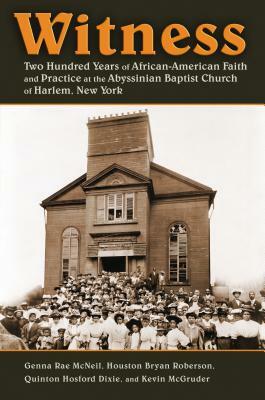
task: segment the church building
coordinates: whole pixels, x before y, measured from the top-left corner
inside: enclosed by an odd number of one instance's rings
[[[46,210],[45,286],[44,291],[49,293],[68,275],[75,277],[79,274],[99,275],[103,271],[113,271],[131,273],[140,269],[147,275],[155,267],[157,271],[165,271],[167,284],[173,288],[180,286],[187,291],[198,289],[203,290],[210,285],[210,230],[209,211],[216,193],[211,188],[157,164],[153,161],[154,155],[150,126],[147,112],[139,112],[100,118],[89,119],[88,124],[89,137],[88,141],[87,172],[41,202],[41,206]]]

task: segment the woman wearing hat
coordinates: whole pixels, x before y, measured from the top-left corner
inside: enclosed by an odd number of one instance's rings
[[[194,312],[188,312],[187,314],[186,312],[187,323],[183,323],[180,329],[189,339],[190,344],[189,349],[198,350],[202,350],[203,348],[203,339],[204,335],[203,330],[201,327],[196,324],[197,314]]]
[[[218,320],[214,322],[216,330],[216,339],[217,349],[220,350],[226,350],[231,348],[231,327],[232,327],[231,323],[227,322],[226,317],[227,319],[227,311],[221,308],[218,308],[217,312],[218,318]]]
[[[231,334],[234,346],[232,346],[236,349],[258,349],[259,345],[258,339],[259,331],[259,324],[255,321],[251,320],[251,316],[253,311],[251,306],[245,305],[242,309],[242,320],[236,321],[232,326],[232,334]]]
[[[57,339],[59,337],[58,330],[59,328],[64,327],[61,322],[61,316],[59,312],[54,312],[49,316],[52,318],[52,322],[50,326],[51,328],[51,336],[54,338],[52,339]]]
[[[75,313],[69,317],[69,323],[66,329],[65,334],[65,340],[66,344],[69,344],[68,349],[69,350],[78,350],[80,346],[79,334],[80,334],[79,330],[78,321],[78,315]]]
[[[140,346],[140,330],[142,326],[141,321],[135,318],[131,318],[126,324],[126,326],[129,331],[128,336],[128,340],[126,346],[127,349],[132,350],[139,350]]]
[[[140,350],[152,350],[155,348],[156,338],[156,330],[154,327],[150,326],[150,317],[147,313],[142,316],[142,327],[140,331]]]
[[[209,308],[204,308],[201,312],[200,310],[201,319],[199,323],[198,321],[198,327],[199,325],[202,329],[204,333],[203,338],[203,348],[206,350],[216,350],[216,346],[215,342],[216,336],[216,330],[215,325],[211,320],[213,311]]]
[[[92,311],[92,320],[90,324],[88,326],[87,331],[83,334],[81,339],[82,341],[87,343],[86,348],[89,350],[99,350],[101,347],[101,338],[104,333],[104,327],[101,321],[101,313],[99,312],[94,311],[93,313]]]
[[[109,349],[112,350],[124,350],[127,342],[128,340],[128,335],[129,331],[124,323],[124,314],[120,312],[117,312],[114,316],[114,320],[116,324],[110,329],[108,340],[109,344]]]
[[[166,317],[169,322],[170,326],[170,330],[167,334],[167,349],[170,350],[178,350],[181,348],[186,348],[190,342],[188,337],[181,331],[179,330],[177,326],[182,320],[178,316],[170,315]]]

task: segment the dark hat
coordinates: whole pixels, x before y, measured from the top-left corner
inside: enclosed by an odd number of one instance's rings
[[[242,304],[241,310],[242,308],[242,313],[245,312],[253,313],[254,311],[253,307],[250,305],[248,305],[244,304],[243,306]]]
[[[80,310],[80,314],[83,312],[85,312],[89,315],[91,315],[91,312],[89,308],[87,307],[82,306],[82,308]]]
[[[186,314],[186,318],[191,317],[197,318],[197,314],[194,312],[187,312]]]
[[[70,321],[71,320],[74,319],[78,319],[80,315],[78,314],[74,313],[72,314],[68,317]]]
[[[126,326],[130,331],[132,330],[132,326],[135,325],[137,325],[140,329],[142,326],[141,322],[140,320],[135,318],[131,318],[126,324]]]
[[[61,318],[61,317],[60,313],[56,312],[53,312],[50,316],[52,319],[57,318]]]
[[[69,308],[69,306],[67,305],[61,305],[63,306],[59,307],[59,311],[62,311],[70,309]]]
[[[93,317],[97,317],[100,318],[102,314],[100,313],[102,312],[94,311],[93,311],[91,315],[92,315],[92,319]]]
[[[228,313],[227,312],[227,311],[222,308],[218,308],[217,311],[217,315],[220,316],[225,316],[226,317]]]
[[[166,318],[169,322],[173,320],[177,323],[175,324],[180,324],[178,323],[182,322],[182,319],[175,315],[168,315]]]
[[[4,309],[4,311],[15,312],[17,308],[14,306],[6,306]]]
[[[56,331],[61,332],[65,332],[67,330],[64,328],[58,328],[58,330]]]
[[[265,289],[263,289],[260,291],[260,295],[263,297],[265,297]]]
[[[185,292],[181,292],[183,293],[177,293],[177,297],[180,298],[185,298],[188,294]]]
[[[37,316],[37,313],[34,311],[33,311],[29,313],[28,317],[31,317],[29,316],[33,315]]]

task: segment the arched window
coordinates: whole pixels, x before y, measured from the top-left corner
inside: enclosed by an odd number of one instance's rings
[[[169,280],[172,282],[184,284],[188,282],[188,266],[187,257],[188,253],[187,248],[187,238],[188,234],[186,225],[181,223],[177,223],[170,227],[169,244]]]
[[[70,276],[76,277],[78,272],[79,260],[79,234],[76,228],[72,227],[67,227],[64,231],[62,235],[62,278],[64,279]]]

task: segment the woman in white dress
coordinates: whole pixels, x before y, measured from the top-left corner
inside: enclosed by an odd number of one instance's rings
[[[166,336],[167,338],[167,349],[170,350],[179,350],[179,348],[186,348],[190,342],[189,338],[182,332],[177,328],[177,324],[183,321],[177,316],[171,315],[167,317],[167,319],[170,324],[170,329]]]
[[[112,327],[109,333],[108,341],[109,343],[109,349],[112,350],[124,350],[127,342],[128,340],[128,335],[129,331],[124,323],[124,314],[119,312],[114,315],[114,320],[116,324]]]
[[[104,332],[104,327],[100,319],[101,317],[101,313],[99,312],[93,312],[92,315],[92,320],[88,327],[88,329],[86,335],[86,341],[88,344],[87,348],[89,349],[87,350],[99,350],[101,346],[101,338]]]
[[[150,316],[148,315],[143,315],[142,318],[142,324],[143,326],[140,332],[140,350],[152,350],[155,348],[156,340],[156,330],[157,329],[152,326],[150,326]]]
[[[69,319],[69,323],[66,329],[65,334],[65,340],[66,344],[69,344],[68,349],[69,350],[78,350],[79,348],[79,333],[78,316],[74,314],[72,315],[71,315]]]

